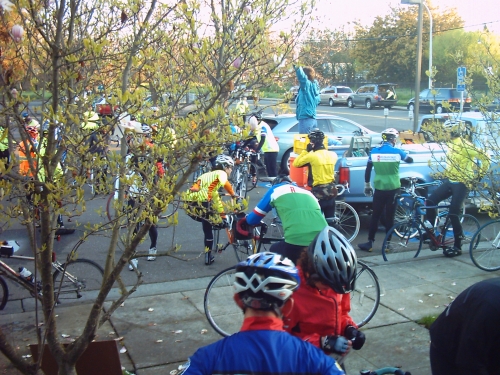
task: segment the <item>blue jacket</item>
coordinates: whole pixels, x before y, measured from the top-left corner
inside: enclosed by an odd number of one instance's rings
[[[296,101],[296,118],[299,119],[316,118],[316,108],[320,102],[320,95],[319,97],[320,90],[318,82],[316,80],[310,81],[307,76],[303,71],[302,67],[295,67],[296,75],[300,85],[300,87]]]
[[[335,361],[313,345],[282,331],[275,330],[272,326],[266,328],[261,324],[262,328],[256,330],[252,329],[239,332],[207,346],[200,348],[196,352],[183,367],[180,375],[246,374],[282,375],[296,374],[301,375],[343,375],[344,373]]]

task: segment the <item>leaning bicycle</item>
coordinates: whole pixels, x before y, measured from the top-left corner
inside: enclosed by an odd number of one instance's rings
[[[233,285],[236,265],[220,272],[210,281],[205,292],[204,299],[204,309],[207,319],[216,332],[223,336],[228,336],[239,331],[242,325],[243,319],[243,315],[240,308],[234,303],[233,296],[234,292]],[[365,263],[358,260],[358,269],[356,279],[356,289],[350,294],[351,300],[351,310],[350,315],[359,327],[366,325],[374,316],[378,308],[380,301],[380,286],[375,272]]]
[[[359,232],[360,226],[360,221],[359,216],[354,208],[350,205],[344,201],[338,200],[335,207],[335,217],[326,219],[328,224],[336,229],[350,242],[354,240]],[[346,190],[349,191],[349,185],[338,184],[336,185],[338,192],[337,197],[340,197]]]
[[[54,297],[56,302],[60,303],[64,300],[71,299],[71,300],[83,298],[87,292],[98,292],[101,287],[104,272],[101,266],[91,260],[80,258],[72,259],[69,256],[65,263],[58,262],[53,251],[52,259],[54,290]],[[16,271],[3,261],[0,261],[0,273],[9,279],[13,279],[22,284],[29,290],[34,291],[30,294],[34,296],[42,293],[42,285],[34,279],[33,275],[28,276],[25,272],[26,267],[20,267],[20,272]],[[0,248],[0,257],[25,261],[34,262],[35,258],[30,256],[25,256],[15,255],[15,249],[19,247],[16,241],[5,241],[8,243],[3,243]],[[0,275],[0,310],[3,310],[8,301],[9,292],[8,285],[3,277]]]
[[[418,257],[422,250],[423,244],[427,242],[430,252],[442,249],[445,254],[453,255],[452,251],[455,239],[451,222],[451,214],[447,213],[446,217],[442,225],[435,226],[430,223],[422,221],[425,215],[425,210],[430,209],[449,208],[449,204],[442,205],[426,206],[424,197],[415,195],[410,205],[411,213],[411,218],[405,221],[396,223],[386,234],[382,247],[382,253],[384,261],[398,261],[407,260]],[[479,230],[479,223],[477,219],[471,215],[465,214],[461,214],[457,216],[461,223],[463,232],[462,237],[462,245],[469,244],[473,247],[477,246],[479,238],[472,240],[474,235]]]

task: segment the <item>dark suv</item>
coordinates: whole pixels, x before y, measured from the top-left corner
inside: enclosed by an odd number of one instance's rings
[[[362,106],[370,110],[377,106],[381,107],[390,108],[396,104],[397,100],[395,88],[398,85],[390,83],[385,83],[381,84],[366,84],[358,88],[358,90],[347,98],[347,104],[350,109],[357,105]]]
[[[419,97],[419,112],[422,112],[440,114],[448,110],[442,106],[444,102],[449,103],[450,107],[457,111],[460,110],[461,93],[455,88],[435,88],[431,89],[426,89],[420,92]],[[463,94],[464,101],[463,106],[463,111],[471,111],[471,99],[466,90]],[[414,112],[415,108],[415,98],[413,98],[408,101],[407,107],[409,111]]]

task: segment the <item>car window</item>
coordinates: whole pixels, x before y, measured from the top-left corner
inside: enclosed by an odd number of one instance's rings
[[[297,133],[298,135],[298,123],[297,123],[288,130],[289,133]]]
[[[278,123],[276,120],[266,119],[261,120],[265,122],[270,126],[271,130],[275,128]]]
[[[330,125],[330,120],[326,119],[317,119],[317,128],[322,131],[327,133],[330,132],[331,132]]]
[[[366,93],[367,91],[367,87],[365,86],[363,86],[361,87],[357,90],[358,95],[359,94]]]
[[[359,127],[349,122],[339,119],[330,119],[331,132],[336,133],[342,133],[353,134],[361,130]]]
[[[352,93],[352,90],[350,88],[346,87],[337,87],[337,92],[340,93]]]

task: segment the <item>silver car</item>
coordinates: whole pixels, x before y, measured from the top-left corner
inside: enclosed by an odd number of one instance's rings
[[[345,145],[350,145],[352,136],[368,136],[372,138],[372,146],[377,145],[382,141],[381,134],[374,132],[359,124],[348,119],[333,115],[317,115],[317,127],[330,139],[341,141]],[[294,114],[283,114],[278,116],[267,115],[263,115],[262,120],[266,122],[271,128],[280,148],[278,155],[278,166],[285,172],[289,171],[289,162],[290,155],[293,151],[294,140],[294,136],[298,134],[298,121]]]
[[[320,91],[320,104],[326,104],[332,107],[336,104],[347,104],[347,99],[353,92],[351,88],[346,86],[332,86],[324,88]]]

